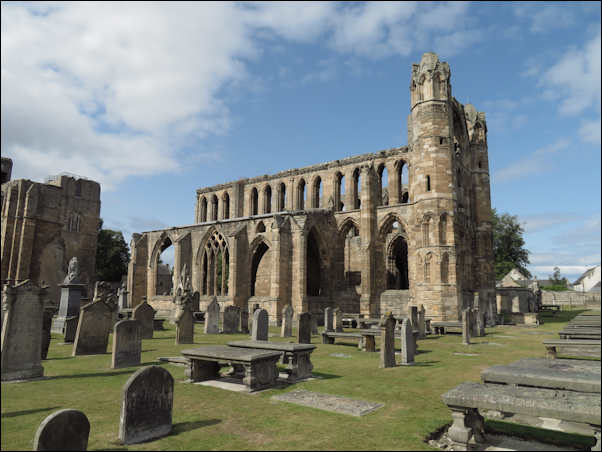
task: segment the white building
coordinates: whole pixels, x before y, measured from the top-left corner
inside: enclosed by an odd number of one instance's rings
[[[590,269],[589,269],[584,273],[572,284],[571,288],[576,291],[585,292],[589,292],[593,288],[598,285],[599,286],[601,279],[601,265],[599,265]]]

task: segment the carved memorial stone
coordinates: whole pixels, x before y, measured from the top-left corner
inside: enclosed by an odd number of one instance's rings
[[[44,298],[46,294],[46,288],[39,288],[30,281],[26,280],[21,283],[7,289],[8,293],[5,299],[5,316],[2,329],[1,348],[1,381],[32,379],[43,376],[44,369],[41,364],[42,346],[41,329],[42,331]]]
[[[205,314],[204,334],[219,334],[219,315],[220,309],[219,305],[217,301],[217,297],[214,297],[210,304],[207,307]]]
[[[119,438],[123,444],[132,444],[152,440],[169,434],[172,429],[172,417],[174,380],[169,372],[158,366],[149,366],[138,370],[130,377],[124,386],[123,391],[122,406],[120,419]]]
[[[192,312],[188,309],[179,309],[175,319],[176,329],[176,337],[175,344],[190,344],[194,343],[194,318]]]
[[[381,320],[380,324],[381,332],[380,367],[382,368],[395,367],[395,336],[394,336],[396,320],[389,311]]]
[[[268,318],[268,312],[264,309],[259,309],[254,312],[253,316],[252,335],[251,333],[252,340],[261,340],[265,341],[268,340],[268,325],[269,327]]]
[[[82,299],[86,292],[85,285],[81,284],[79,264],[77,258],[73,257],[69,263],[68,272],[62,284],[60,285],[61,289],[58,316],[53,320],[52,332],[64,335],[64,342],[68,343],[73,342],[74,336],[73,323],[78,323],[72,318],[78,318],[80,313],[80,308],[82,304]],[[68,332],[66,321],[71,320]]]
[[[343,332],[343,313],[341,309],[337,307],[333,310],[334,324],[336,333],[337,332]]]
[[[145,296],[143,302],[134,308],[132,316],[133,319],[139,321],[140,325],[142,339],[152,339],[154,330],[154,317],[156,313],[155,309],[147,303]]]
[[[224,311],[223,326],[223,334],[236,334],[239,332],[240,310],[238,306],[232,305],[225,307]]]
[[[404,318],[402,322],[401,331],[401,365],[412,365],[414,362],[413,334],[412,327],[409,318]]]
[[[83,412],[73,409],[62,409],[48,416],[43,420],[35,434],[33,450],[42,451],[83,451],[87,450],[88,441],[90,428],[90,424],[86,416]]]
[[[112,361],[111,368],[115,368],[128,367],[140,364],[141,360],[142,339],[140,322],[137,320],[123,320],[116,323],[114,327],[114,331],[112,347]]]
[[[93,302],[85,305],[81,309],[72,355],[99,354],[106,353],[110,331],[114,325],[112,308],[100,299],[96,298]]]
[[[292,337],[292,325],[293,321],[294,311],[291,305],[286,305],[282,313],[282,318],[281,337]]]

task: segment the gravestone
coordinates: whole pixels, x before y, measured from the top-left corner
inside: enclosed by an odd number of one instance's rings
[[[184,308],[178,310],[174,321],[176,325],[176,335],[175,344],[190,344],[194,343],[194,318],[192,313],[188,308]]]
[[[294,312],[293,308],[289,305],[286,305],[282,313],[282,318],[281,337],[292,337],[292,327]]]
[[[140,364],[141,360],[142,336],[141,326],[139,320],[123,320],[116,323],[114,327],[114,331],[112,347],[112,361],[111,368],[115,368],[128,367]]]
[[[298,343],[303,344],[311,344],[311,330],[313,323],[312,315],[308,312],[305,312],[298,315]]]
[[[46,288],[39,288],[28,279],[15,286],[8,287],[5,299],[4,314],[1,342],[1,381],[32,379],[43,376],[44,370],[41,364],[42,346],[42,338],[41,334],[43,319],[44,298],[46,294]]]
[[[425,310],[424,305],[421,304],[419,309],[418,312],[418,316],[419,338],[422,338],[421,339],[426,337],[426,329]]]
[[[395,367],[395,338],[394,334],[396,321],[391,312],[388,312],[381,320],[380,324],[381,334],[380,357],[380,367],[382,368]]]
[[[213,297],[213,298],[209,305],[206,307],[205,317],[204,334],[219,334],[219,317],[220,309],[219,305],[217,301],[217,297]]]
[[[318,329],[318,322],[319,318],[323,316],[323,313],[313,313],[315,314],[311,314],[311,335],[317,335],[319,334]]]
[[[411,322],[412,328],[415,332],[419,330],[418,323],[418,310],[417,306],[411,306],[410,308]]]
[[[343,332],[343,313],[341,309],[337,307],[331,312],[333,312],[334,322],[335,331],[338,332]]]
[[[414,364],[414,360],[413,333],[411,324],[409,318],[404,318],[402,322],[401,331],[401,365],[410,365]]]
[[[109,334],[113,326],[113,310],[98,297],[93,302],[87,304],[81,308],[72,355],[99,354],[106,353],[107,349]]]
[[[42,336],[41,355],[41,359],[44,360],[47,358],[48,351],[51,340],[51,334],[52,320],[57,311],[56,305],[51,304],[48,299],[43,310]]]
[[[156,313],[155,309],[147,303],[146,297],[143,297],[143,301],[137,306],[133,309],[132,319],[139,321],[140,325],[142,339],[152,339],[154,331],[154,317]]]
[[[238,306],[231,305],[224,308],[223,331],[221,331],[225,334],[236,334],[239,332],[240,310]]]
[[[329,332],[333,331],[333,315],[332,308],[328,307],[324,309],[324,322],[325,332]]]
[[[485,313],[477,309],[475,313],[476,327],[476,332],[478,337],[484,337],[485,335]]]
[[[470,308],[469,311],[469,331],[470,337],[476,337],[478,336],[477,327],[476,316],[477,318],[477,309],[479,308]]]
[[[170,373],[159,366],[149,366],[138,370],[129,378],[124,386],[120,421],[119,438],[123,444],[132,444],[152,440],[169,434],[172,429],[172,416],[174,381]]]
[[[248,307],[244,306],[239,312],[240,318],[240,329],[242,334],[249,334],[249,326],[248,328],[249,320],[249,316]]]
[[[36,432],[34,439],[33,450],[40,451],[83,451],[87,450],[88,441],[90,428],[90,424],[86,416],[83,412],[73,409],[62,409],[46,417],[42,422]]]
[[[54,320],[51,331],[56,333],[65,335],[64,342],[71,343],[74,339],[74,333],[72,329],[69,332],[69,338],[64,330],[67,319],[72,319],[79,316],[80,312],[80,308],[83,304],[81,299],[85,296],[86,290],[85,285],[81,284],[78,258],[74,257],[69,262],[68,272],[63,282],[60,286],[61,290],[58,315]]]
[[[254,312],[253,317],[253,321],[251,339],[254,340],[259,340],[268,341],[268,312],[264,309],[259,309]]]
[[[64,343],[68,344],[74,342],[76,334],[79,321],[79,314],[78,316],[74,316],[66,318],[64,322],[63,332],[64,336]]]
[[[470,323],[469,325],[470,319],[470,310],[467,308],[462,311],[462,342],[465,346],[470,344]]]

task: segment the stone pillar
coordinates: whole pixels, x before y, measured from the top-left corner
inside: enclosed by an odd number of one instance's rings
[[[292,239],[293,243],[292,270],[292,307],[297,312],[309,312],[309,307],[306,298],[307,260],[307,241],[303,229],[293,231]]]
[[[222,270],[221,283],[221,295],[224,296],[225,294],[226,282],[225,271],[226,267],[225,252],[222,252],[221,255],[222,264],[221,265]]]
[[[361,286],[360,313],[370,316],[377,314],[378,307],[376,302],[375,289],[374,258],[374,242],[376,235],[377,223],[376,204],[374,199],[375,183],[376,176],[373,166],[365,166],[361,167],[361,180],[362,186],[360,220],[361,256]]]
[[[51,331],[60,334],[65,334],[65,328],[67,319],[75,318],[79,317],[82,293],[85,291],[85,285],[81,284],[61,284],[61,295],[59,307],[58,316],[54,319]],[[65,336],[65,342],[69,342],[68,338]]]
[[[396,320],[389,311],[381,320],[380,325],[381,334],[380,357],[380,367],[382,368],[395,367],[395,349],[394,345],[395,339],[394,333]]]
[[[389,205],[397,204],[401,202],[400,195],[400,172],[394,164],[393,166],[387,166],[388,180],[388,185]]]

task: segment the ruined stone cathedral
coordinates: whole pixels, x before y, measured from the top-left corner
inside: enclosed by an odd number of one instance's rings
[[[291,304],[296,313],[308,311],[316,314],[328,306],[373,317],[391,310],[395,316],[407,316],[408,306],[424,304],[428,318],[435,320],[458,320],[463,308],[477,306],[492,320],[495,313],[495,292],[486,116],[470,104],[462,105],[452,96],[449,65],[432,53],[425,53],[419,64],[413,64],[410,83],[411,100],[408,120],[408,145],[258,177],[245,179],[197,190],[195,224],[133,235],[128,280],[130,303],[135,307],[145,296],[158,311],[170,311],[173,298],[157,291],[159,257],[162,251],[173,244],[175,256],[173,280],[178,281],[187,268],[193,290],[200,293],[200,311],[216,296],[221,305],[235,304],[250,309],[256,306],[267,309],[272,323],[278,323],[284,306]]]

